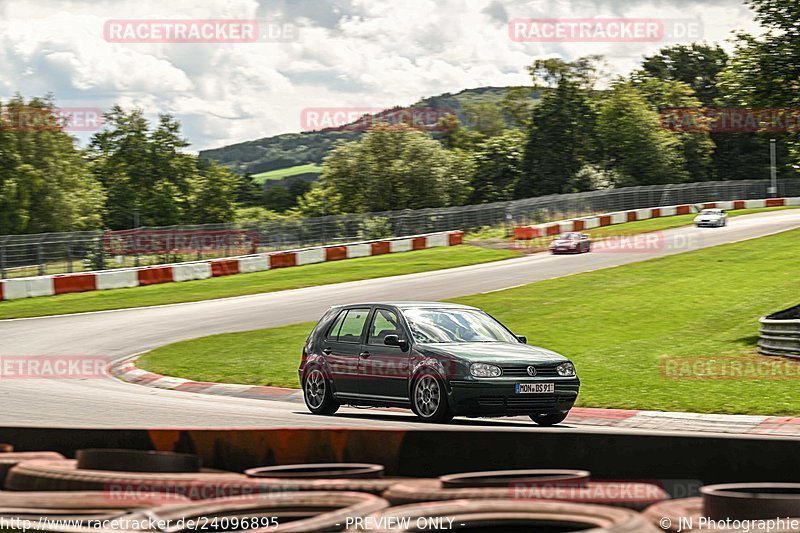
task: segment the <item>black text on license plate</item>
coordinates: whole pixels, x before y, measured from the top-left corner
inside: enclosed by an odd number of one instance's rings
[[[554,393],[554,383],[517,383],[516,386],[516,394],[531,394]]]

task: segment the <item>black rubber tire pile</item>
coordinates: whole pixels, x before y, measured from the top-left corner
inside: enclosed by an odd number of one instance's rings
[[[166,530],[175,533],[187,530],[310,531],[415,531],[437,529],[502,529],[508,531],[578,531],[632,533],[652,533],[686,525],[686,519],[703,516],[749,519],[800,516],[800,484],[747,484],[702,487],[701,497],[674,500],[661,488],[652,484],[593,480],[589,472],[577,470],[517,470],[455,474],[428,479],[386,477],[380,464],[339,464],[283,465],[250,469],[241,474],[203,468],[199,457],[189,454],[133,450],[80,450],[73,461],[53,452],[14,452],[12,446],[0,445],[0,518],[7,527],[11,520],[29,520],[28,531],[57,531],[63,533],[154,531],[143,524],[160,520],[178,525]],[[100,519],[138,526],[124,528],[97,528]],[[42,525],[41,516],[51,521]]]

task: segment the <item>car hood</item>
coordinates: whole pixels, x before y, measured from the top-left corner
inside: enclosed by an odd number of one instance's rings
[[[575,244],[577,245],[579,241],[575,240],[563,239],[557,239],[552,242],[553,245],[560,246]]]
[[[522,363],[560,363],[568,360],[565,356],[544,348],[518,343],[490,342],[486,343],[480,342],[472,343],[421,344],[417,345],[421,352],[439,355],[458,357],[473,362],[481,362],[505,364]]]
[[[695,220],[706,221],[710,221],[717,220],[721,219],[721,215],[698,215],[695,219]]]

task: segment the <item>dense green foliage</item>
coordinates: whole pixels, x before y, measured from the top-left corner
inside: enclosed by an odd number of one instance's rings
[[[139,109],[127,112],[116,106],[104,116],[104,128],[94,135],[88,148],[82,151],[65,130],[67,126],[50,99],[33,98],[27,101],[19,95],[0,107],[0,234],[35,233],[103,228],[122,229],[140,225],[165,225],[191,223],[225,222],[233,219],[240,178],[218,164],[201,159],[181,151],[189,145],[181,136],[179,123],[167,115],[160,116],[158,125],[152,128]]]
[[[102,221],[105,197],[103,189],[88,168],[70,136],[62,131],[52,100],[35,98],[27,101],[18,96],[0,107],[0,234],[29,233],[90,229],[99,226]]]
[[[181,151],[189,145],[180,135],[180,125],[169,115],[160,116],[158,125],[152,129],[140,110],[127,112],[115,106],[105,117],[105,128],[93,137],[89,150],[89,158],[92,171],[105,188],[107,196],[106,227],[117,229],[130,228],[136,221],[139,225],[152,226],[191,223],[212,223],[230,221],[233,217],[238,177],[216,164]]]
[[[412,208],[438,207],[463,204],[466,200],[468,185],[464,176],[470,176],[472,161],[457,150],[448,150],[422,130],[401,124],[395,126],[375,126],[358,142],[342,143],[325,159],[321,185],[302,207],[307,214],[319,214],[324,209],[325,214],[373,212]],[[319,207],[309,201],[318,199]]]

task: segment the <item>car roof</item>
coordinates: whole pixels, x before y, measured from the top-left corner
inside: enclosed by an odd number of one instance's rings
[[[446,302],[426,301],[372,301],[370,302],[361,302],[351,303],[334,306],[332,308],[356,307],[363,306],[390,306],[402,309],[417,308],[442,308],[465,309],[478,309],[470,306]]]

